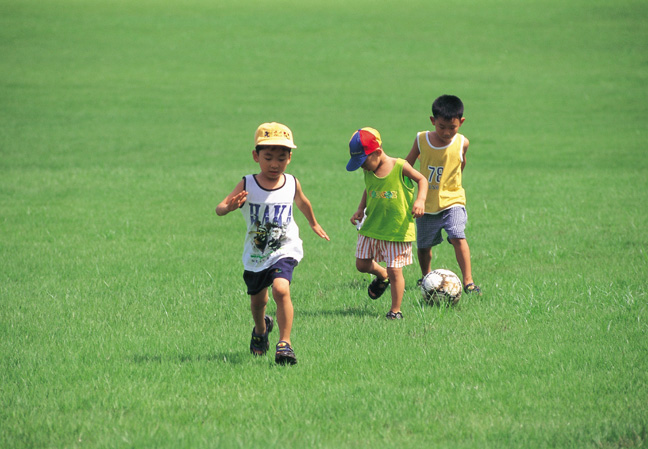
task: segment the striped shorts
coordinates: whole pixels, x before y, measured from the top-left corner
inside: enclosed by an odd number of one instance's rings
[[[380,240],[358,234],[358,239],[355,257],[359,259],[373,259],[377,262],[385,262],[389,268],[400,268],[412,264],[412,242],[395,242]]]

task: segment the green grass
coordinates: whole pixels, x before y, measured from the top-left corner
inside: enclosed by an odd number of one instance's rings
[[[645,448],[648,440],[648,293],[648,159],[643,148],[646,136],[648,7],[642,1],[468,1],[452,4],[435,1],[236,1],[0,0],[0,446],[10,448],[53,447],[252,447]],[[464,132],[471,142],[465,174],[473,270],[485,294],[450,309],[422,306],[416,289],[417,265],[407,268],[403,322],[385,322],[389,300],[369,301],[365,293],[369,278],[354,270],[355,229],[348,223],[361,195],[362,177],[345,172],[349,136],[360,126],[376,126],[390,155],[406,156],[417,131],[428,129],[431,100],[443,93],[457,93],[467,105]],[[289,168],[300,180],[331,243],[317,238],[298,214],[306,256],[295,273],[292,294],[296,312],[292,338],[300,364],[286,369],[247,354],[251,322],[240,260],[244,221],[238,216],[216,217],[214,208],[244,174],[257,170],[250,155],[254,131],[260,122],[281,121],[292,127],[298,147]],[[435,249],[434,265],[458,270],[450,244]]]

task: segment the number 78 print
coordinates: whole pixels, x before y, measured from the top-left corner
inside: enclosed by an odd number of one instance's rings
[[[430,170],[430,173],[428,177],[428,182],[431,184],[439,184],[444,168],[443,166],[437,166],[439,167],[431,166],[426,167]]]

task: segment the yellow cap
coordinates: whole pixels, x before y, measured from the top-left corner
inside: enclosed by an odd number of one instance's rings
[[[282,124],[274,122],[269,123],[265,123],[259,126],[255,134],[255,146],[264,145],[269,145],[284,146],[293,149],[297,146],[294,144],[291,130],[286,126]]]

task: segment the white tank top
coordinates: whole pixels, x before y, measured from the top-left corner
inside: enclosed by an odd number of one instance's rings
[[[247,224],[247,232],[244,244],[243,259],[244,270],[257,272],[265,270],[274,264],[280,259],[289,257],[299,261],[303,258],[302,242],[299,236],[299,229],[293,218],[293,205],[296,189],[296,181],[293,175],[284,174],[284,186],[274,190],[264,190],[257,182],[254,175],[245,175],[244,180],[244,188],[248,193],[246,201],[240,209]]]

